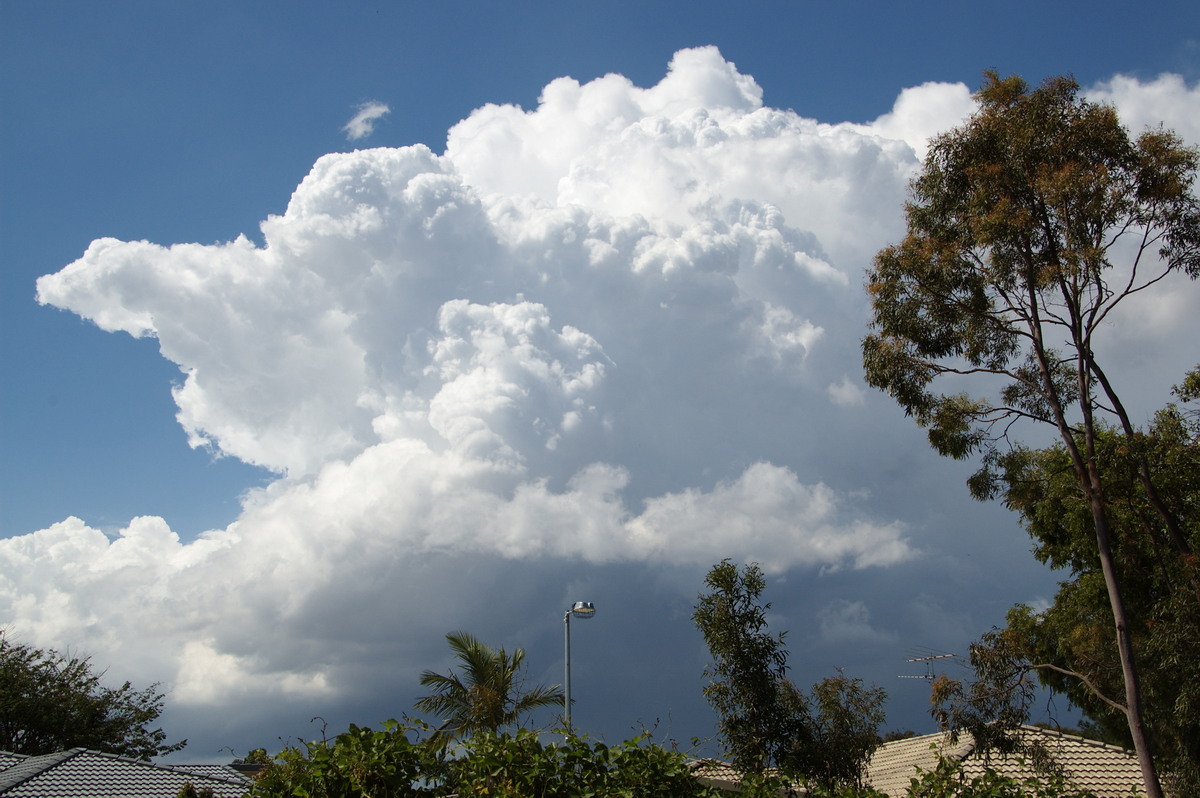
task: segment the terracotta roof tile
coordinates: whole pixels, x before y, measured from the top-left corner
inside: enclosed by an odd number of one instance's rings
[[[957,745],[950,743],[947,735],[940,733],[890,742],[879,747],[868,764],[866,783],[889,796],[902,796],[919,768],[931,771],[936,765],[940,751],[962,761],[964,773],[971,777],[981,775],[988,765],[1004,775],[1022,779],[1036,774],[1016,756],[1003,757],[992,753],[990,763],[985,763],[982,756],[976,755],[969,735],[962,735]],[[1020,731],[1026,742],[1039,741],[1063,768],[1070,781],[1076,788],[1090,790],[1100,798],[1120,798],[1143,794],[1141,775],[1136,759],[1124,749],[1074,735],[1024,725]]]

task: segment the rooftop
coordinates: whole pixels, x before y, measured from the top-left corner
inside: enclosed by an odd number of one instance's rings
[[[0,752],[0,795],[4,798],[173,798],[188,781],[197,789],[209,788],[217,798],[242,798],[250,782],[231,767],[222,765],[168,766],[80,748],[39,756],[30,756]]]

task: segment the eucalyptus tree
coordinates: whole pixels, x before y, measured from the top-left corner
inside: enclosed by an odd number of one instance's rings
[[[974,496],[983,499],[1003,494],[1004,482],[1000,462],[1016,423],[1027,421],[1050,426],[1060,440],[1091,521],[1095,549],[1111,611],[1122,674],[1125,715],[1150,797],[1162,794],[1143,724],[1143,711],[1127,613],[1114,560],[1111,514],[1097,448],[1097,433],[1105,419],[1136,448],[1138,432],[1116,388],[1116,380],[1096,354],[1120,307],[1177,272],[1195,278],[1200,272],[1200,209],[1192,192],[1198,155],[1169,130],[1148,130],[1132,141],[1113,108],[1084,101],[1074,80],[1054,77],[1033,90],[1022,79],[989,72],[977,96],[979,111],[962,126],[934,139],[906,207],[907,233],[902,242],[879,251],[866,281],[873,308],[871,330],[862,343],[867,382],[886,391],[924,428],[935,451],[956,458],[980,455],[983,467],[967,481]],[[1153,467],[1142,457],[1137,476],[1176,557],[1193,556],[1178,518],[1160,498]]]
[[[793,736],[792,719],[795,714],[789,700],[794,696],[786,690],[787,651],[784,647],[784,633],[773,635],[768,630],[765,615],[771,605],[759,600],[766,583],[761,570],[755,563],[741,568],[727,558],[711,568],[704,581],[710,592],[700,595],[693,614],[693,621],[704,637],[713,661],[705,673],[711,678],[702,691],[719,716],[720,733],[734,765],[743,773],[761,772],[770,766],[782,764]]]
[[[699,595],[692,618],[704,637],[713,661],[706,673],[711,678],[702,691],[719,716],[720,733],[733,764],[742,774],[760,778],[772,766],[786,777],[802,779],[809,788],[832,790],[860,785],[865,764],[879,743],[878,728],[884,719],[885,691],[839,673],[814,684],[808,696],[789,680],[785,633],[771,634],[765,616],[771,605],[760,600],[766,581],[759,566],[752,563],[740,568],[728,559],[712,566],[704,581],[710,592]]]
[[[518,647],[511,654],[503,648],[496,649],[483,643],[469,633],[458,631],[445,636],[460,665],[460,673],[441,674],[426,669],[420,677],[420,685],[434,689],[432,694],[418,699],[414,705],[418,710],[429,712],[444,720],[437,733],[440,738],[448,740],[481,732],[496,733],[503,728],[517,726],[524,714],[541,707],[562,707],[564,696],[559,686],[536,685],[525,689],[520,678],[525,656],[524,650]]]
[[[1170,405],[1161,410],[1133,446],[1113,429],[1102,428],[1097,436],[1111,526],[1118,532],[1114,555],[1127,603],[1145,710],[1144,722],[1164,781],[1175,795],[1200,795],[1200,681],[1191,677],[1200,658],[1200,566],[1194,558],[1171,556],[1172,547],[1140,483],[1138,459],[1147,461],[1155,475],[1160,498],[1177,517],[1192,549],[1200,545],[1200,416],[1186,404],[1196,400],[1186,392],[1186,383],[1175,391],[1185,406]],[[1061,445],[1038,449],[1016,448],[1002,458],[1006,502],[1018,512],[1035,545],[1033,554],[1052,567],[1070,571],[1048,608],[1036,610],[1019,605],[1011,610],[1001,637],[1021,654],[1018,666],[1036,674],[1043,684],[1069,696],[1107,741],[1128,744],[1128,728],[1118,704],[1109,697],[1120,695],[1121,669],[1107,632],[1111,619],[1087,507],[1074,484],[1069,458]],[[1200,377],[1199,368],[1189,378]]]

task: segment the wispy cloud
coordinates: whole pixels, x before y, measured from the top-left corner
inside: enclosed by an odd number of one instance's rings
[[[390,112],[389,107],[385,104],[375,101],[368,101],[359,105],[355,116],[341,129],[346,132],[348,141],[356,141],[362,139],[373,133],[375,124],[382,117]]]

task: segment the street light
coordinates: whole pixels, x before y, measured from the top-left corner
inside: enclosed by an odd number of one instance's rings
[[[591,602],[577,601],[564,613],[565,641],[565,692],[564,696],[565,720],[565,727],[569,734],[571,730],[571,672],[570,649],[570,620],[573,615],[581,619],[587,619],[593,617],[595,613],[595,605]]]

